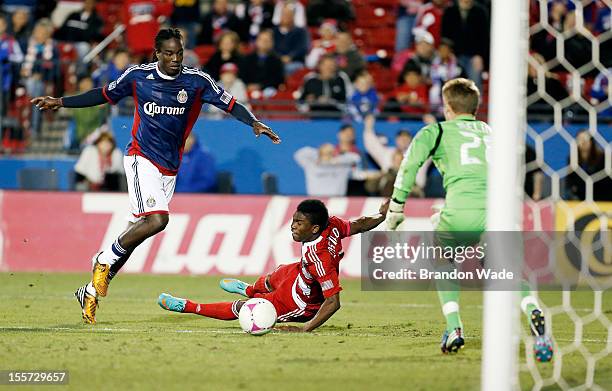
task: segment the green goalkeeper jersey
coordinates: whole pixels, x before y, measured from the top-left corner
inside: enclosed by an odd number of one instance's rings
[[[453,120],[429,125],[420,130],[411,143],[402,161],[394,186],[393,199],[404,203],[414,184],[417,171],[430,156],[443,178],[443,184],[446,191],[445,207],[451,209],[486,209],[487,179],[487,151],[490,144],[491,130],[487,124],[468,115],[462,115]]]

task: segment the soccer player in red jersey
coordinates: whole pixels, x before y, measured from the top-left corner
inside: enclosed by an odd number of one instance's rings
[[[283,330],[310,332],[325,323],[340,307],[339,264],[344,255],[341,239],[371,230],[384,221],[389,203],[388,199],[382,203],[378,214],[371,216],[363,216],[351,221],[344,220],[334,216],[329,216],[326,206],[319,200],[310,199],[301,202],[294,213],[291,228],[293,240],[301,243],[301,259],[297,262],[280,266],[272,273],[259,277],[255,283],[251,285],[239,280],[226,278],[220,281],[221,288],[231,293],[236,293],[249,298],[263,298],[269,300],[274,306],[278,315],[278,322],[304,322],[303,327],[287,327]],[[218,303],[202,304],[163,293],[159,296],[158,303],[164,309],[176,312],[193,313],[221,320],[235,320],[245,300]]]

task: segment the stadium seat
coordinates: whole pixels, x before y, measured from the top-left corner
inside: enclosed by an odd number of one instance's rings
[[[19,189],[24,190],[58,190],[58,179],[56,171],[54,169],[40,168],[24,168],[18,171],[17,176]]]
[[[216,49],[217,48],[213,45],[202,45],[194,47],[194,51],[197,55],[199,59],[202,64],[206,64],[210,58],[215,53]]]
[[[396,19],[395,13],[389,10],[369,6],[367,7],[360,7],[356,8],[356,25],[360,27],[367,27],[378,28],[387,26],[391,27],[395,25]],[[376,36],[381,37],[382,35],[377,33]]]
[[[268,172],[264,172],[262,175],[262,180],[263,190],[264,194],[271,195],[279,194],[278,193],[278,183],[276,175],[273,174]]]

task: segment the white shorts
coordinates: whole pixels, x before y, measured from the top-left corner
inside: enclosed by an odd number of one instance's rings
[[[136,155],[124,156],[124,165],[127,181],[131,216],[127,219],[134,223],[144,216],[152,214],[169,214],[169,204],[172,198],[174,192],[176,180],[176,176],[168,176],[164,175],[147,159],[141,156]]]

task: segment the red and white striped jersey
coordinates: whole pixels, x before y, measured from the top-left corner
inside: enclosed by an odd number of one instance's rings
[[[325,298],[332,296],[342,290],[339,281],[339,264],[344,255],[341,240],[350,235],[350,223],[335,216],[329,217],[329,223],[318,238],[310,242],[303,243],[301,249],[302,255],[300,268],[295,291],[305,303],[312,304],[319,304],[323,302]]]

